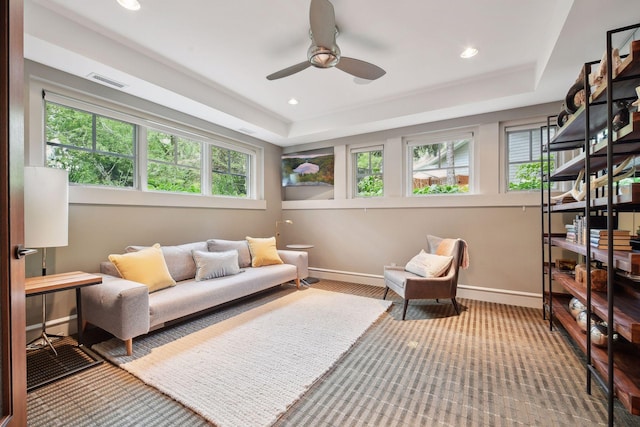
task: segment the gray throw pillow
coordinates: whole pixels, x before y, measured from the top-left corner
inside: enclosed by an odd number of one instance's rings
[[[207,247],[209,252],[222,252],[232,250],[236,250],[238,254],[238,263],[240,268],[244,268],[251,267],[251,257],[247,240],[235,241],[216,239],[211,239],[207,241]]]
[[[237,274],[241,272],[238,263],[238,256],[237,251],[233,250],[224,252],[207,252],[194,250],[192,253],[196,266],[196,271],[195,280],[200,281]]]

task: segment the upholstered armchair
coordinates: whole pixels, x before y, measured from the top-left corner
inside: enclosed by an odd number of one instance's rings
[[[386,299],[389,288],[404,299],[402,320],[405,320],[409,299],[451,299],[456,314],[460,315],[460,308],[456,300],[457,285],[459,269],[461,265],[466,267],[468,263],[468,258],[466,242],[460,239],[444,239],[428,235],[429,253],[443,257],[448,256],[452,258],[445,272],[437,277],[426,277],[407,270],[404,266],[385,266],[384,272],[385,288],[383,299]]]

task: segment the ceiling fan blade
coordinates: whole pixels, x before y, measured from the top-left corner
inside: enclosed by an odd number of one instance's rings
[[[296,73],[301,71],[311,66],[310,61],[304,61],[269,75],[267,78],[269,80],[274,80],[289,76]]]
[[[339,69],[356,77],[368,80],[376,80],[386,74],[386,71],[379,67],[373,64],[360,60],[342,56],[336,66]]]
[[[327,48],[331,48],[335,43],[335,15],[333,5],[327,0],[311,0],[310,9],[310,26],[314,43],[315,45]]]

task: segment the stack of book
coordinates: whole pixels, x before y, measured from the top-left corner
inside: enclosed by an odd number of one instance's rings
[[[576,228],[574,224],[567,224],[565,225],[566,233],[566,239],[568,242],[577,243],[577,237]]]
[[[619,250],[623,251],[632,249],[630,242],[630,231],[624,230],[613,230],[613,250]],[[592,229],[590,235],[590,240],[591,246],[600,249],[608,250],[608,231],[605,229]]]

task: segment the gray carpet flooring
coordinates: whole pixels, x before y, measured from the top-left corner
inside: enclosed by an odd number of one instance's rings
[[[585,370],[583,358],[561,331],[550,332],[539,310],[461,299],[462,313],[457,317],[449,301],[411,301],[405,322],[400,320],[402,308],[398,297],[392,293],[387,297],[396,302],[324,376],[276,422],[275,426],[562,426],[607,425],[606,398],[595,382],[590,395],[585,392]],[[108,362],[34,390],[28,394],[28,426],[195,426],[208,425],[198,415]],[[383,288],[323,280],[312,287],[376,298],[382,298]],[[224,308],[224,318],[293,291],[290,286],[281,288]],[[640,417],[630,415],[620,404],[616,404],[615,426],[640,426]]]

